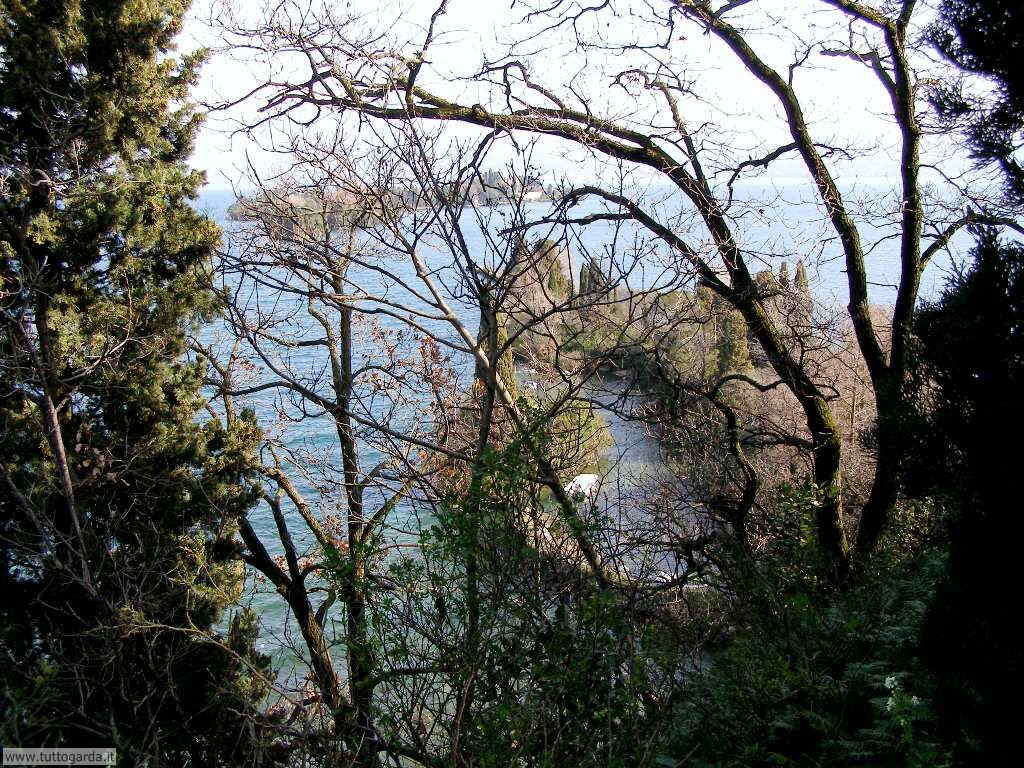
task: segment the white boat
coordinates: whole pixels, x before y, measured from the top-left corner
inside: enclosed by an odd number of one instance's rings
[[[597,491],[601,480],[600,476],[596,474],[587,473],[578,475],[571,480],[565,487],[570,497],[593,497]]]

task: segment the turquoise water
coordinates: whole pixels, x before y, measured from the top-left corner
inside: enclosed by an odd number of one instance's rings
[[[776,271],[783,260],[788,261],[791,275],[799,255],[807,265],[813,291],[823,304],[842,307],[846,304],[845,273],[837,242],[820,237],[826,225],[807,188],[792,188],[744,190],[757,201],[740,217],[737,232],[741,245],[758,254],[752,269],[771,268]],[[247,399],[268,432],[278,434],[289,449],[306,456],[316,471],[297,483],[308,499],[319,499],[323,514],[342,509],[338,474],[332,468],[340,467],[336,437],[329,419],[314,414],[300,418],[296,404],[274,392],[262,392]],[[635,243],[633,229],[606,222],[591,226],[570,243],[576,265],[582,263],[581,252],[606,261],[614,250],[616,261],[627,266],[628,282],[636,287],[667,287],[677,279],[664,252]],[[610,409],[606,414],[616,444],[609,453],[615,468],[604,480],[610,493],[602,498],[613,505],[625,486],[635,487],[658,478],[659,468],[656,445],[640,426]],[[865,240],[880,240],[868,257],[872,300],[883,305],[893,302],[899,269],[898,240],[886,238],[886,227],[866,219],[862,223]],[[478,314],[451,264],[452,256],[437,248],[425,247],[424,256],[453,311],[474,335]],[[267,631],[263,642],[267,648],[281,649],[281,639],[272,636],[287,629],[283,602],[257,580],[253,582],[252,605],[262,613]],[[353,281],[407,309],[426,309],[424,302],[378,272],[353,266],[349,273]],[[369,405],[370,414],[399,428],[411,426],[424,392],[404,391],[405,407],[380,399]],[[407,500],[390,516],[390,539],[399,544],[413,540],[423,510]],[[304,326],[302,307],[287,304],[295,300],[262,290],[255,301],[280,313],[295,310],[289,333],[297,339],[317,334],[311,325]],[[234,196],[230,192],[211,190],[202,195],[197,206],[229,230],[234,226],[225,216]],[[926,270],[922,283],[922,298],[935,297],[956,259],[943,252]],[[320,386],[311,374],[323,369],[326,361],[318,347],[301,347],[289,354],[292,367],[310,372],[312,387]],[[486,263],[487,241],[484,230],[467,211],[462,220],[468,250]],[[273,519],[262,505],[250,517],[272,554],[280,554]],[[356,364],[370,360],[379,352],[380,339],[366,330],[356,337]],[[651,208],[663,221],[670,220],[679,207],[676,197],[654,190]],[[678,228],[698,250],[711,251],[706,232],[697,224],[680,219]],[[382,455],[368,435],[360,440],[360,460],[364,471],[380,462]],[[460,341],[452,327],[442,320],[420,320],[443,340],[457,345]],[[452,353],[452,363],[462,384],[468,381],[473,369],[468,354]],[[617,382],[610,381],[592,391],[593,399],[610,405],[615,401]],[[396,259],[386,265],[400,280],[413,282],[415,274],[410,263]],[[381,328],[393,334],[407,327],[400,318],[377,315]],[[204,341],[226,340],[223,326],[215,322],[201,331]],[[313,543],[301,524],[291,529],[300,550]],[[413,353],[419,341],[407,333],[399,348]],[[541,216],[550,203],[532,203],[530,212]],[[372,511],[385,497],[367,497],[368,506]],[[596,204],[580,205],[579,213],[597,211]],[[494,211],[494,231],[501,226],[501,211]],[[966,237],[954,243],[961,254],[967,247]],[[278,662],[284,662],[291,652],[278,650]],[[876,189],[860,190],[867,196],[878,194]]]

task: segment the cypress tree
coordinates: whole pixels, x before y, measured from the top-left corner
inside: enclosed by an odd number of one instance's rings
[[[548,292],[551,297],[557,300],[564,298],[568,293],[568,283],[562,271],[558,262],[553,262],[549,268],[548,274],[547,287]]]
[[[590,263],[585,261],[581,266],[579,271],[578,288],[578,294],[582,296],[588,294],[592,289],[590,285]]]
[[[802,296],[810,297],[810,290],[808,277],[805,265],[802,260],[798,260],[795,268],[794,285],[794,289]]]
[[[811,324],[813,312],[813,303],[806,269],[802,260],[798,260],[795,271],[792,295],[790,325],[795,328],[798,334],[804,334],[808,332]]]
[[[551,298],[558,300],[567,296],[570,290],[569,279],[563,269],[563,262],[568,265],[569,261],[563,247],[556,242],[545,238],[536,244],[533,253],[533,257],[538,273],[546,280],[546,291]]]
[[[606,286],[607,281],[601,271],[600,267],[591,259],[586,259],[581,267],[579,280],[580,284],[579,291],[580,295],[585,295],[601,291]]]
[[[718,351],[718,373],[720,377],[733,373],[743,373],[749,371],[751,364],[747,335],[747,326],[741,314],[733,309],[729,309],[723,314]]]
[[[698,308],[703,313],[710,313],[716,302],[716,295],[711,288],[703,284],[698,284],[695,293]]]
[[[769,269],[764,269],[754,274],[754,282],[759,294],[760,298],[766,298],[778,295],[780,289],[780,285],[777,277],[773,270]]]
[[[255,653],[253,617],[237,614],[225,639],[214,631],[242,587],[242,569],[231,543],[238,518],[255,500],[246,477],[247,455],[259,436],[249,419],[230,432],[196,419],[203,404],[200,367],[184,362],[186,329],[217,309],[205,279],[219,229],[190,206],[203,178],[185,165],[200,120],[187,100],[200,58],[171,55],[187,4],[179,0],[15,0],[0,9],[0,393],[0,593],[0,646],[5,670],[0,699],[4,742],[36,746],[115,746],[123,764],[224,765],[258,762],[257,710],[268,660]]]

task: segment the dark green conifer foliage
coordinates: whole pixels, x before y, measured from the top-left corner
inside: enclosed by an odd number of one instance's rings
[[[179,0],[12,0],[0,8],[0,408],[0,645],[4,670],[0,700],[5,744],[117,746],[123,764],[222,765],[256,761],[255,704],[264,694],[261,674],[267,662],[252,651],[252,622],[243,615],[232,622],[227,645],[216,642],[212,629],[240,589],[242,574],[231,543],[237,518],[252,504],[244,459],[258,436],[246,420],[232,433],[196,421],[202,401],[200,369],[183,362],[186,328],[217,308],[203,278],[219,229],[189,206],[203,178],[185,165],[199,120],[187,99],[200,57],[173,58],[173,43],[187,5]]]
[[[581,267],[579,278],[579,291],[580,295],[585,295],[601,291],[606,285],[607,281],[602,273],[600,267],[591,259],[587,259]]]
[[[1024,204],[1024,169],[1020,162],[1019,151],[1024,141],[1024,68],[1020,65],[1024,56],[1024,20],[1020,0],[944,0],[939,9],[938,19],[931,29],[932,39],[942,53],[962,70],[990,78],[995,86],[995,98],[983,99],[965,93],[958,82],[948,81],[937,90],[936,104],[950,119],[967,119],[969,144],[976,158],[985,163],[994,163],[1003,171],[1008,195],[1016,205]]]
[[[579,295],[585,295],[592,290],[590,284],[590,267],[589,263],[585,262],[581,265],[579,272],[579,284],[578,291]]]
[[[789,304],[790,310],[789,323],[798,333],[802,334],[807,332],[811,324],[813,312],[813,298],[811,294],[807,272],[802,260],[798,260],[795,271]]]
[[[563,259],[567,262],[564,248],[559,243],[546,239],[541,241],[535,246],[534,250],[538,271],[542,276],[546,275],[546,292],[551,299],[557,301],[566,297],[570,289],[569,280],[563,269]]]
[[[1024,484],[1019,465],[1019,453],[1008,447],[1024,427],[1024,246],[1000,242],[994,230],[981,231],[972,270],[952,281],[940,301],[922,308],[916,319],[922,422],[908,437],[918,448],[908,472],[908,488],[922,495],[946,496],[953,510],[949,567],[928,618],[924,640],[925,653],[940,681],[937,704],[945,726],[959,749],[964,764],[1007,766],[1020,762],[1015,714],[1024,672],[1024,654],[1019,638],[1017,605],[1000,586],[1018,579],[1018,552],[1024,526],[1019,510]]]
[[[741,315],[736,310],[727,310],[723,309],[721,332],[718,350],[719,354],[718,367],[719,377],[735,373],[746,373],[751,368],[751,360],[749,351],[747,326]]]

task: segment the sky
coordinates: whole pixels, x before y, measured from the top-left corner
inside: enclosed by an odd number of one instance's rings
[[[788,140],[776,101],[713,40],[689,26],[673,45],[673,68],[693,83],[701,97],[684,103],[688,126],[715,123],[700,134],[710,145],[728,145],[734,162],[756,156]],[[857,146],[860,159],[840,170],[865,182],[892,180],[896,169],[892,126],[884,114],[889,107],[886,95],[866,67],[847,60],[813,55],[797,75],[797,88],[804,97],[814,136],[822,142]],[[428,57],[428,65],[451,78],[469,75],[488,53],[493,54],[510,40],[532,29],[514,24],[525,8],[520,1],[510,8],[510,0],[451,0],[446,14],[439,21],[437,43]],[[227,18],[224,0],[196,0],[181,40],[183,50],[203,45],[214,49],[194,96],[207,105],[237,99],[273,70],[276,77],[298,77],[300,69],[278,59],[263,60],[250,51],[228,50],[215,20]],[[846,30],[833,24],[837,16],[819,0],[755,0],[735,19],[755,29],[749,38],[763,57],[783,70],[793,57],[798,38],[811,39],[827,34],[841,42]],[[209,116],[198,141],[192,163],[207,172],[209,187],[222,188],[237,184],[250,166],[265,175],[281,165],[279,157],[260,151],[257,141],[235,131],[238,120],[252,119],[256,103]],[[531,50],[534,74],[557,86],[570,77],[585,92],[589,107],[599,114],[620,114],[633,109],[634,95],[612,86],[612,75],[624,66],[621,55],[581,54],[564,45]],[[332,7],[363,14],[394,40],[418,41],[435,6],[431,0],[412,0],[383,4],[331,0]],[[553,176],[572,174],[578,177],[597,176],[608,171],[553,139],[538,144],[538,160]],[[644,31],[629,14],[631,0],[622,0],[623,14],[590,31],[613,40],[633,39]],[[805,172],[796,158],[782,158],[770,168],[770,177],[780,183],[807,181]],[[230,0],[227,5],[235,14],[252,19],[262,16],[271,0]],[[487,98],[470,82],[444,88],[470,104]],[[452,127],[464,135],[473,129]],[[935,142],[936,157],[945,153]]]

